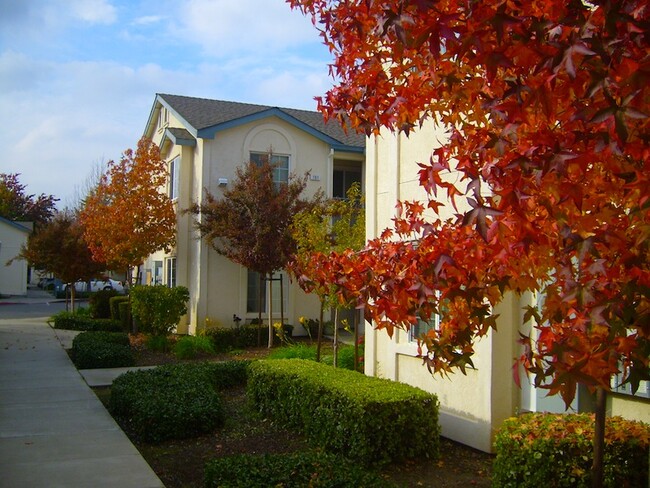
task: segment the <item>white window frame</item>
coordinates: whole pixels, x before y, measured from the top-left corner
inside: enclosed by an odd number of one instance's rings
[[[246,306],[246,313],[251,314],[257,314],[258,300],[257,296],[253,297],[254,301],[249,300],[250,289],[249,284],[251,279],[255,280],[257,288],[259,281],[259,276],[255,271],[247,270]],[[289,284],[288,275],[284,270],[273,274],[273,278],[277,279],[281,275],[283,276],[282,281],[282,296],[284,304],[284,310],[286,315],[288,308]],[[273,314],[279,316],[281,311],[280,292],[280,281],[272,281],[273,291]],[[262,314],[268,313],[268,286],[266,280],[264,280],[264,298],[262,306]]]
[[[277,184],[288,183],[290,171],[290,166],[291,160],[290,155],[255,151],[249,151],[249,160],[259,166],[261,165],[264,158],[268,158],[269,163],[274,166],[273,173],[273,181]],[[277,163],[283,163],[281,165]]]
[[[172,201],[178,199],[179,193],[179,189],[180,171],[181,159],[179,155],[169,162],[169,196]]]
[[[171,288],[176,286],[177,274],[177,260],[176,256],[165,258],[165,274],[166,286]]]

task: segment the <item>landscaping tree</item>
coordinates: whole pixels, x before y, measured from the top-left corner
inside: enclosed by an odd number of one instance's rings
[[[320,361],[323,326],[323,312],[326,307],[337,309],[357,305],[348,300],[341,302],[341,296],[333,286],[333,281],[330,277],[332,261],[329,255],[331,251],[342,251],[346,249],[359,250],[365,245],[365,224],[364,201],[359,183],[349,187],[346,200],[334,199],[295,215],[292,227],[292,233],[297,244],[296,253],[291,262],[290,270],[296,277],[298,282],[305,292],[317,294],[321,302],[317,342],[316,360]],[[354,328],[355,350],[355,371],[358,363],[358,325],[355,319]],[[334,337],[334,364],[337,364],[337,349],[338,339],[336,319],[335,318]]]
[[[12,221],[28,221],[33,222],[38,225],[51,219],[55,212],[55,206],[58,199],[51,195],[42,194],[38,196],[26,194],[25,192],[26,186],[20,183],[18,178],[19,174],[16,173],[12,174],[0,173],[0,216]]]
[[[291,175],[288,182],[277,184],[273,179],[274,166],[266,160],[261,165],[251,162],[238,168],[231,188],[224,191],[222,198],[217,198],[206,190],[204,201],[191,206],[187,211],[195,216],[195,225],[201,235],[217,253],[269,279],[277,271],[285,268],[296,248],[296,243],[290,231],[290,225],[295,214],[313,205],[320,200],[320,193],[310,200],[300,198],[306,186],[307,176],[301,178]],[[269,309],[268,348],[273,346],[273,323]],[[259,307],[259,323],[261,323],[261,307]]]
[[[75,288],[74,283],[79,280],[89,280],[101,272],[106,270],[106,264],[94,260],[92,254],[84,237],[84,230],[76,215],[72,213],[62,212],[55,214],[53,218],[37,227],[34,232],[28,238],[27,243],[21,250],[19,258],[24,259],[36,270],[46,273],[52,273],[66,283],[70,283],[71,307],[74,312],[75,304]]]
[[[326,116],[350,121],[352,127],[372,134],[382,127],[407,133],[429,118],[448,129],[448,143],[432,151],[430,161],[420,163],[419,181],[429,195],[429,202],[402,202],[394,231],[387,231],[360,256],[342,256],[350,272],[346,277],[378,328],[408,327],[420,316],[426,318],[446,307],[440,328],[426,337],[428,367],[437,373],[472,364],[473,340],[496,325],[491,310],[507,292],[534,291],[544,296],[543,304],[526,315],[535,321],[538,338],[522,337],[525,351],[520,360],[541,387],[571,403],[579,382],[597,393],[593,486],[602,484],[602,440],[606,397],[612,375],[620,372],[635,392],[641,379],[649,379],[648,358],[650,351],[650,137],[649,106],[650,88],[649,9],[645,0],[613,1],[550,0],[542,2],[396,0],[368,1],[290,0],[291,4],[312,15],[335,59],[331,69],[338,83],[318,104]],[[444,195],[455,204],[456,197],[465,196],[470,207],[451,222],[434,217]],[[443,177],[451,170],[458,172],[465,189]],[[417,246],[405,240],[418,237]]]
[[[126,150],[119,162],[109,161],[106,172],[101,177],[98,185],[88,196],[81,212],[81,220],[85,228],[85,236],[95,259],[106,262],[111,269],[125,269],[128,277],[131,268],[140,266],[147,256],[162,249],[168,251],[173,247],[175,240],[176,218],[174,207],[170,199],[163,191],[167,182],[167,170],[165,162],[161,160],[158,147],[150,140],[143,137],[139,142],[135,153],[130,149]]]

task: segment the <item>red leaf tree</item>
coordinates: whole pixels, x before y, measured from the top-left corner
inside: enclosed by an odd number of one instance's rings
[[[370,134],[383,127],[408,133],[430,118],[449,130],[448,143],[433,151],[429,162],[421,162],[420,183],[430,196],[427,208],[436,213],[441,200],[464,196],[470,207],[451,221],[423,217],[423,205],[403,202],[393,230],[374,240],[359,258],[364,264],[354,277],[368,313],[379,328],[408,327],[417,315],[426,317],[446,307],[440,329],[426,336],[427,361],[433,372],[470,363],[474,340],[496,325],[490,309],[508,292],[535,291],[545,296],[543,306],[528,313],[539,331],[539,339],[522,338],[525,349],[521,362],[540,384],[570,403],[579,382],[598,392],[597,422],[604,421],[604,403],[612,375],[620,371],[635,391],[641,379],[649,379],[650,327],[650,271],[648,266],[650,227],[650,120],[650,52],[648,40],[650,13],[646,1],[589,2],[557,0],[538,2],[397,0],[333,2],[325,0],[294,0],[289,3],[311,15],[335,57],[331,70],[338,83],[318,102],[326,117],[350,120],[352,127]],[[595,441],[594,482],[598,487],[602,443]],[[462,187],[443,178],[451,170],[460,172]],[[395,233],[404,241],[392,242]],[[417,238],[417,246],[405,240]]]
[[[65,283],[73,283],[70,287],[72,310],[74,310],[75,302],[75,288],[74,283],[78,280],[89,280],[106,269],[106,263],[95,261],[84,237],[84,230],[77,216],[70,212],[62,212],[56,214],[48,221],[39,225],[29,237],[26,245],[21,250],[19,258],[24,259],[32,266],[39,271],[53,274]]]

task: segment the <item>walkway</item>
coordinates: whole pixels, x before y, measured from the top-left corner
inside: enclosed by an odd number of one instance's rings
[[[0,319],[0,488],[85,488],[165,488],[162,483],[112,418],[72,364],[55,333],[42,319]]]

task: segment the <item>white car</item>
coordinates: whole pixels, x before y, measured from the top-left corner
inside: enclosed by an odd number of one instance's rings
[[[90,291],[94,292],[102,290],[114,290],[120,293],[124,293],[125,291],[123,284],[119,281],[112,279],[108,278],[106,279],[94,279],[90,280]],[[87,291],[88,287],[88,281],[77,281],[75,284],[75,292],[83,292]],[[67,285],[64,285],[64,291],[67,287]]]

